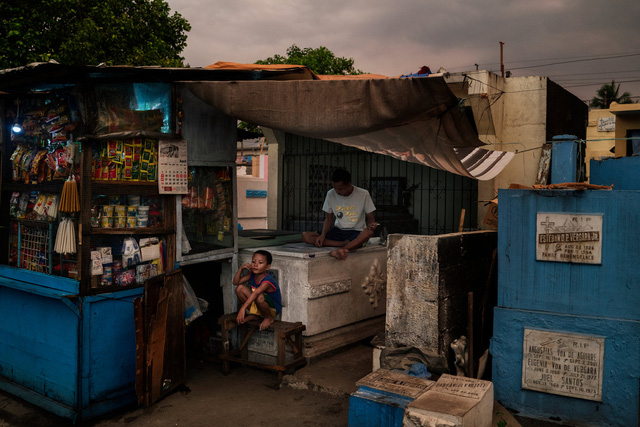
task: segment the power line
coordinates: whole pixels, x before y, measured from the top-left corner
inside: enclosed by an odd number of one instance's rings
[[[639,56],[640,52],[634,51],[636,52],[627,52],[610,54],[593,56],[584,56],[562,57],[547,58],[528,60],[509,61],[505,64],[514,64],[535,62],[560,59],[565,60],[556,63],[544,64],[527,67],[521,67],[517,68],[509,67],[511,70],[529,68],[539,67],[562,64],[566,63],[581,62],[598,60],[613,59],[622,57]],[[463,70],[473,70],[476,64],[472,64],[470,65],[459,66],[447,68],[450,70],[454,70],[458,69]],[[478,64],[479,66],[486,67],[500,66],[495,62],[490,63]]]
[[[571,60],[567,61],[563,61],[552,63],[542,64],[523,67],[510,67],[510,70],[514,70],[534,68],[544,67],[548,66],[565,64],[570,63],[584,62],[591,61],[612,59],[635,56],[640,56],[640,53],[635,53],[631,54],[619,55],[613,56],[601,57],[597,57],[586,59]]]

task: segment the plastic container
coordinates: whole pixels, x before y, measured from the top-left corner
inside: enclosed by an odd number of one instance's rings
[[[103,217],[112,217],[114,213],[114,206],[112,205],[103,205],[102,207],[102,211]]]
[[[137,213],[138,217],[143,216],[148,216],[149,214],[149,206],[138,206],[137,211]]]
[[[100,220],[100,224],[102,228],[112,228],[113,226],[113,217],[111,216],[103,216]]]
[[[128,197],[127,195],[128,204],[131,206],[136,206],[140,205],[140,201],[141,197],[138,195],[129,195]]]
[[[127,217],[125,216],[117,216],[115,217],[114,218],[114,225],[112,225],[116,228],[123,228],[127,226]]]
[[[138,216],[137,219],[137,226],[140,227],[148,227],[148,223],[149,217],[145,215],[143,216]]]

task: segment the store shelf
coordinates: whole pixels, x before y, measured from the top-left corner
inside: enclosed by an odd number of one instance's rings
[[[57,180],[55,181],[46,181],[41,183],[35,184],[29,184],[17,182],[10,182],[2,184],[2,191],[16,191],[18,192],[33,191],[56,193],[60,193],[62,191],[65,180]]]
[[[115,181],[92,180],[91,185],[93,195],[94,194],[110,194],[117,192],[120,194],[133,194],[149,196],[150,195],[157,195],[159,194],[157,182],[136,181]]]
[[[90,228],[83,230],[83,235],[163,235],[175,233],[175,230],[172,228],[152,227],[135,227],[133,228]]]

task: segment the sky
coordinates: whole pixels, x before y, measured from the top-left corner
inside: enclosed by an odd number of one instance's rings
[[[515,76],[546,76],[583,100],[590,100],[600,86],[613,80],[621,84],[620,92],[630,92],[635,102],[640,99],[640,1],[632,0],[316,0],[166,0],[173,12],[181,14],[192,26],[183,55],[190,67],[201,67],[220,61],[251,63],[277,54],[285,55],[288,47],[295,44],[301,48],[325,46],[338,57],[354,58],[354,67],[365,72],[394,76],[417,72],[423,64],[436,71],[443,67],[451,72],[471,71],[477,68],[500,73],[500,42],[504,42],[503,53],[505,68]]]

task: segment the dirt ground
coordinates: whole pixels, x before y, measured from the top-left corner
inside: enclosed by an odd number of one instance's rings
[[[295,375],[285,377],[282,388],[278,389],[274,373],[248,367],[234,366],[228,376],[222,375],[219,364],[197,359],[189,359],[187,365],[187,376],[185,385],[150,407],[134,407],[115,412],[103,417],[76,423],[78,427],[147,426],[197,426],[234,427],[244,426],[327,427],[348,426],[349,395],[358,389],[354,383],[372,370],[372,346],[358,345],[314,362],[296,371]],[[0,390],[0,427],[70,427],[74,424],[68,419],[58,417]],[[495,413],[493,427],[498,426],[498,421],[505,420],[507,427],[557,427],[564,424],[512,416],[508,411],[496,403]]]
[[[189,361],[186,385],[150,407],[141,407],[115,413],[108,416],[75,424],[80,427],[89,426],[101,427],[118,426],[271,426],[277,425],[292,426],[347,426],[348,414],[348,398],[317,391],[299,390],[287,387],[277,390],[275,374],[255,369],[239,367],[233,370],[229,376],[223,377],[217,364],[203,361]],[[73,426],[71,421],[51,414],[6,393],[0,391],[0,427],[28,427],[39,426],[46,427]]]

